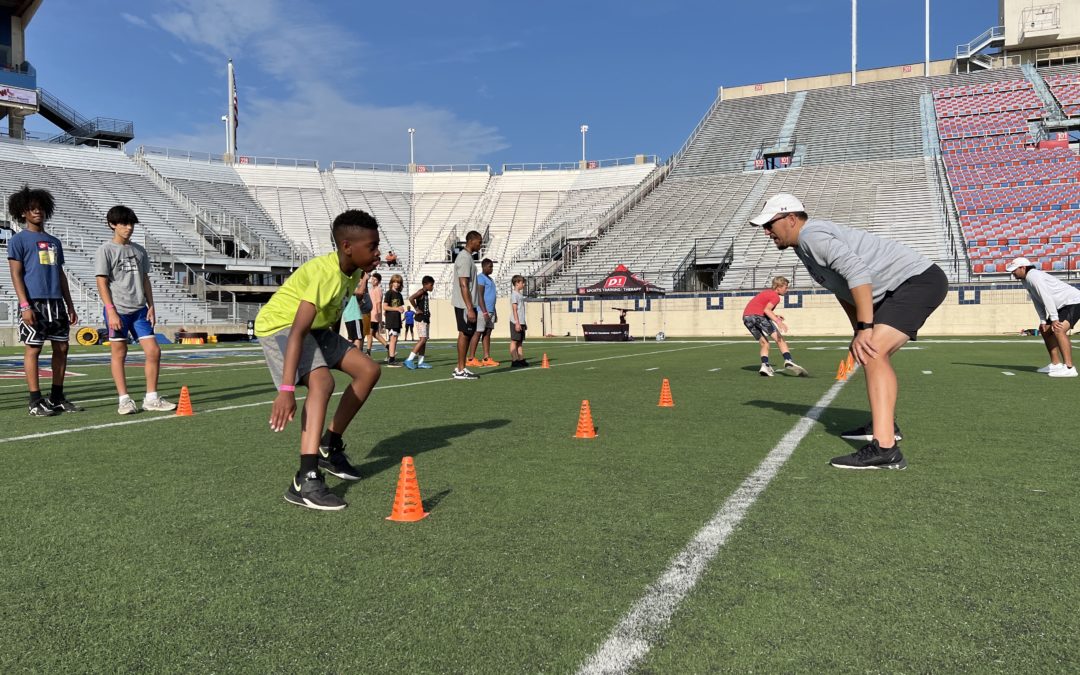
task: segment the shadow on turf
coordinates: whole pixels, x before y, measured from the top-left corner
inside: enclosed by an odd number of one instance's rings
[[[989,368],[997,370],[1002,370],[1026,372],[1037,372],[1039,366],[1025,365],[1006,365],[996,364],[976,363],[956,362],[955,365],[958,365]]]
[[[818,421],[824,426],[827,433],[838,436],[845,431],[865,424],[871,416],[868,409],[857,409],[829,407],[823,413]],[[792,416],[803,417],[810,411],[812,406],[774,401],[758,400],[746,401],[745,405],[750,405],[761,408],[772,409]]]
[[[375,459],[357,467],[364,476],[371,476],[399,466],[403,457],[416,455],[450,446],[451,439],[468,435],[477,429],[494,429],[505,426],[511,422],[507,419],[495,419],[473,423],[463,423],[411,429],[380,442],[368,453],[367,457]],[[441,500],[442,496],[437,495],[431,498]]]

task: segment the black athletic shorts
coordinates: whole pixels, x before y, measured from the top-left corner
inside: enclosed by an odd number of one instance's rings
[[[908,279],[894,290],[887,292],[884,298],[874,305],[874,322],[890,326],[904,333],[912,340],[916,340],[918,331],[929,316],[943,303],[948,291],[948,281],[944,272],[937,265],[933,265],[925,271]]]
[[[1068,322],[1071,328],[1075,329],[1080,321],[1080,304],[1074,304],[1072,305],[1068,305],[1058,309],[1059,321]]]
[[[751,334],[757,340],[766,339],[778,332],[776,326],[769,317],[762,315],[747,315],[742,317],[744,325]]]
[[[454,309],[458,331],[468,337],[470,337],[477,331],[477,325],[476,320],[469,324],[466,319],[466,313],[464,308],[459,308],[455,307]]]
[[[351,341],[355,341],[360,339],[364,336],[362,320],[346,320],[345,323],[348,339]]]
[[[20,319],[19,328],[19,337],[24,344],[31,347],[42,347],[45,341],[58,342],[68,342],[70,329],[69,319],[64,299],[31,299],[29,303],[33,312],[34,318],[32,324],[27,324]]]
[[[515,331],[513,322],[510,325],[510,340],[515,342],[524,343],[527,329],[527,324],[520,324],[521,331]]]

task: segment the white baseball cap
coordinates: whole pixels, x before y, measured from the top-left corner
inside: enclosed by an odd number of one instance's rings
[[[1005,271],[1010,273],[1019,268],[1024,267],[1033,267],[1034,265],[1031,261],[1024,257],[1018,257],[1011,262],[1005,267]]]
[[[779,193],[767,200],[760,214],[749,221],[753,226],[762,226],[774,219],[778,215],[793,212],[804,212],[805,209],[801,201],[793,195],[786,193]]]

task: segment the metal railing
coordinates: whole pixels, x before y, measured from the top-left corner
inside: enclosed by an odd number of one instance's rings
[[[524,163],[502,164],[502,173],[528,171],[556,171],[579,170],[583,169],[581,160],[571,162],[539,163]],[[632,157],[596,160],[585,160],[585,170],[643,164],[659,164],[657,155],[638,155]]]
[[[233,164],[244,166],[292,168],[310,168],[319,169],[318,160],[306,159],[266,157],[244,155],[237,155]]]
[[[59,115],[66,119],[72,126],[76,128],[89,124],[91,120],[83,116],[73,108],[62,101],[48,90],[41,88],[39,91],[41,106],[49,108]]]
[[[79,145],[79,140],[86,139],[95,139],[101,134],[105,133],[129,139],[134,137],[134,127],[133,122],[119,119],[97,117],[76,128],[48,139],[52,143]]]
[[[191,162],[207,163],[226,164],[224,155],[203,152],[183,150],[144,145],[139,147],[137,152],[147,155],[155,155],[164,157],[170,159],[180,159]]]
[[[331,162],[331,170],[335,170],[344,169],[356,171],[379,172],[408,173],[409,168],[407,164],[367,163],[335,160]]]
[[[996,26],[988,29],[974,38],[968,43],[956,46],[956,58],[959,59],[967,58],[972,54],[978,51],[995,40],[1005,38],[1005,26]]]

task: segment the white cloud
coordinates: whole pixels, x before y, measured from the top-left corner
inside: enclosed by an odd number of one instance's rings
[[[322,83],[309,83],[299,88],[294,95],[286,98],[256,97],[242,98],[238,142],[240,154],[318,160],[323,168],[328,168],[332,160],[403,164],[408,162],[408,128],[415,128],[416,162],[424,164],[478,163],[482,157],[509,147],[496,128],[460,118],[449,111],[420,104],[401,106],[378,106],[347,101],[334,88]],[[224,144],[224,131],[221,123],[208,123],[191,132],[140,139],[143,144],[222,153]]]
[[[148,28],[149,26],[148,22],[144,19],[126,12],[122,12],[120,15],[122,19],[135,26],[142,28]]]
[[[509,146],[494,127],[461,118],[452,111],[422,103],[388,106],[350,100],[344,92],[355,91],[366,47],[362,41],[338,25],[320,18],[316,4],[295,0],[286,6],[279,0],[169,0],[166,10],[153,14],[153,21],[210,62],[223,65],[224,58],[235,59],[240,90],[240,123],[238,143],[240,154],[318,159],[325,168],[332,159],[381,163],[404,163],[408,161],[408,127],[416,128],[416,161],[427,164],[470,163]],[[221,153],[225,131],[216,120],[187,131],[138,140],[144,144]],[[278,81],[277,87],[246,85],[244,73],[254,67]],[[480,48],[482,53],[517,47],[516,42]]]

